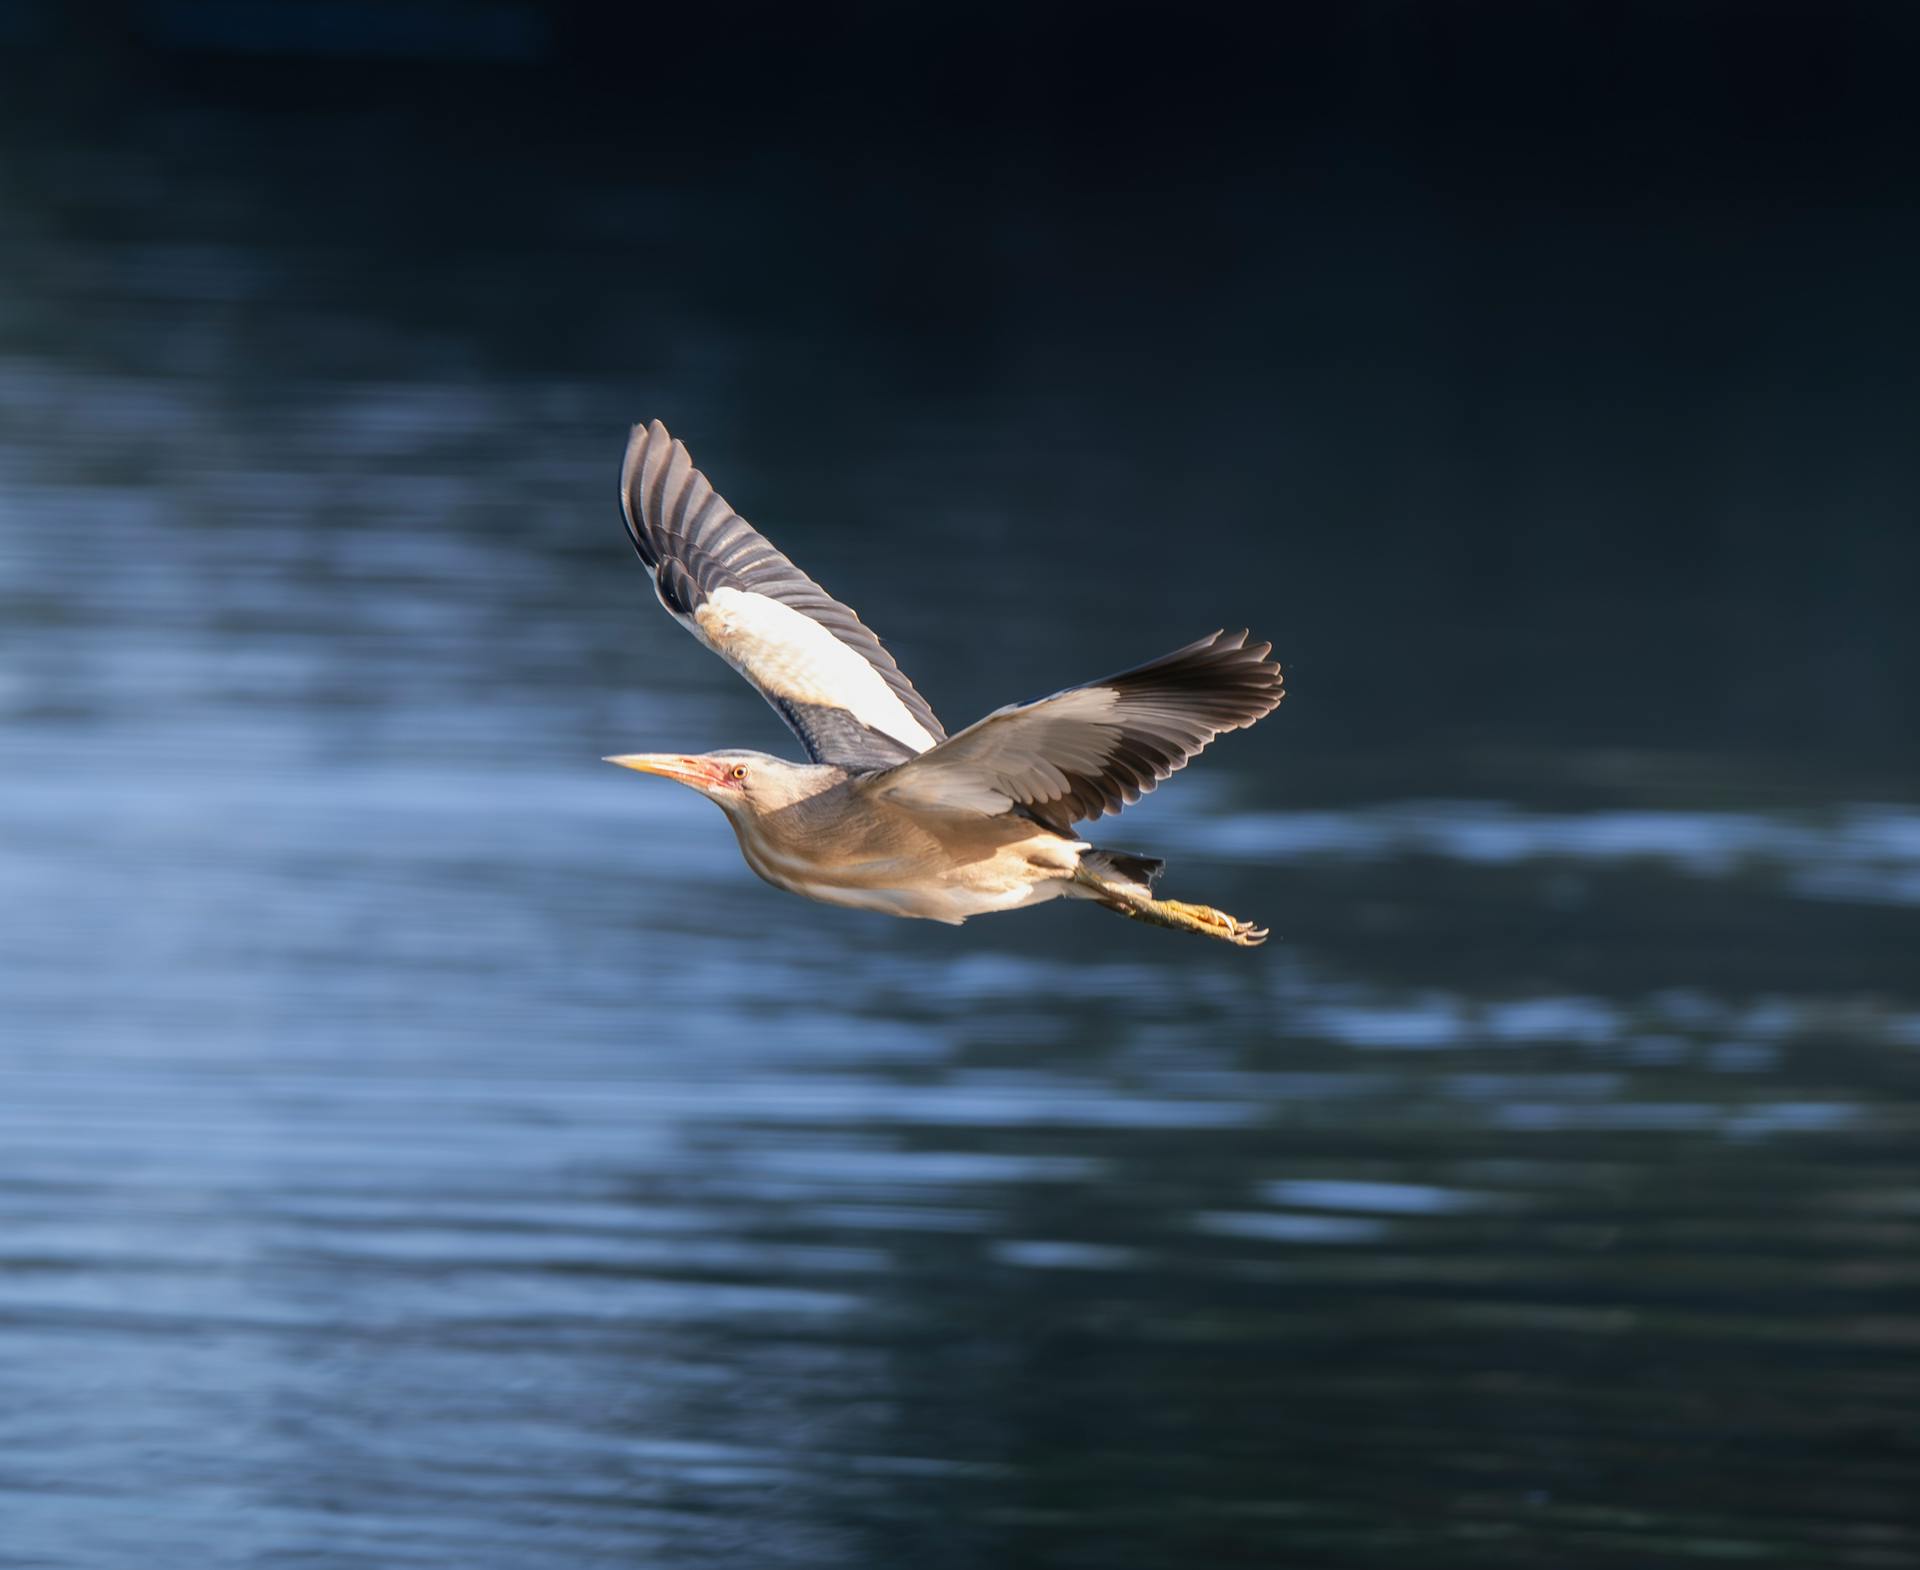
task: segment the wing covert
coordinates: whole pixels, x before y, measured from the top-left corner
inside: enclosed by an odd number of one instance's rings
[[[1249,644],[1246,631],[1216,634],[1143,666],[1035,701],[1001,709],[873,780],[873,788],[895,800],[927,809],[993,814],[1023,808],[1045,825],[1066,834],[1074,822],[1120,811],[1183,766],[1219,734],[1250,725],[1275,709],[1284,697],[1283,676],[1266,643]]]

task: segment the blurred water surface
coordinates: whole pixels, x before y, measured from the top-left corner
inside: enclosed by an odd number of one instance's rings
[[[544,236],[381,249],[404,194],[378,184],[344,228],[279,194],[328,140],[381,141],[382,123],[173,106],[127,122],[14,121],[0,380],[0,1565],[1078,1565],[1913,1564],[1920,1287],[1920,800],[1875,744],[1900,711],[1862,708],[1821,746],[1769,754],[1677,742],[1672,711],[1578,745],[1532,741],[1560,676],[1549,632],[1454,686],[1434,611],[1395,656],[1461,718],[1447,747],[1331,695],[1393,633],[1358,575],[1313,577],[1313,520],[1260,490],[1261,448],[1215,520],[1239,568],[1165,560],[1165,515],[1111,466],[1148,461],[1051,377],[1078,346],[1030,323],[1037,370],[995,393],[899,396],[893,335],[842,302],[788,331],[713,306],[712,260],[650,237],[746,210],[739,191],[648,198],[590,165],[530,197]],[[683,430],[723,491],[876,625],[950,724],[1242,619],[1279,643],[1295,697],[1102,836],[1173,858],[1167,887],[1272,924],[1267,950],[1232,953],[1061,905],[952,931],[809,907],[756,883],[711,807],[595,761],[616,749],[791,744],[753,695],[660,616],[613,511],[624,422],[656,414]],[[1727,625],[1786,589],[1767,578],[1651,630],[1711,664]],[[1241,429],[1246,398],[1312,401],[1313,389],[1246,379],[1180,419]],[[1503,579],[1454,628],[1470,648],[1526,589]],[[1735,663],[1684,692],[1747,701]],[[917,351],[964,361],[950,326],[926,325]]]

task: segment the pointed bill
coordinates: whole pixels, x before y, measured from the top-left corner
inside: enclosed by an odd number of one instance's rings
[[[718,782],[718,770],[711,761],[685,755],[667,754],[631,754],[606,756],[601,760],[625,768],[670,779],[697,789],[707,789]]]

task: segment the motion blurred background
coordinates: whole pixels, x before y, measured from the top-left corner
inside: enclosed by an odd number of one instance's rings
[[[9,2],[0,5],[0,1563],[9,1566],[1536,1566],[1920,1564],[1920,968],[1920,213],[1913,161],[1920,12],[1902,5],[1324,5],[1245,25],[1209,8],[543,7],[510,0]],[[628,422],[664,418],[734,504],[875,625],[950,724],[1243,623],[1277,642],[1291,699],[1102,835],[1172,859],[1167,888],[1272,924],[1276,941],[1249,955],[1058,905],[953,931],[807,906],[756,883],[705,803],[598,763],[613,750],[793,745],[752,692],[663,618],[618,523],[614,483]]]

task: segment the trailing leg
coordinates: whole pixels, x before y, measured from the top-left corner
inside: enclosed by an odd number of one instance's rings
[[[1206,905],[1154,898],[1147,882],[1104,874],[1114,859],[1109,853],[1093,852],[1084,857],[1072,881],[1073,892],[1079,897],[1091,899],[1131,919],[1175,930],[1186,931],[1247,947],[1257,946],[1267,939],[1268,931]],[[1157,864],[1151,875],[1157,876]]]

